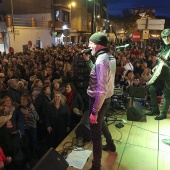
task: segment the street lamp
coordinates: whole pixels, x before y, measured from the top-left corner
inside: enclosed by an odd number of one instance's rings
[[[75,4],[77,3],[73,2],[71,3],[71,7],[75,7],[77,5]]]

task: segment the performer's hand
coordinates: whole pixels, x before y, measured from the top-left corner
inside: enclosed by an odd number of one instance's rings
[[[33,104],[30,104],[30,107],[33,111],[35,108]]]
[[[90,55],[86,54],[83,54],[83,57],[86,62],[88,62],[90,59]]]
[[[8,164],[12,162],[12,158],[11,157],[7,157],[7,162],[6,160],[7,164]]]
[[[157,64],[152,70],[153,73],[157,70],[158,66]]]
[[[26,117],[29,113],[28,109],[21,108],[20,110]]]
[[[50,127],[48,127],[47,130],[50,134],[52,130],[52,128]]]
[[[161,58],[157,58],[158,61],[164,63],[164,62]]]
[[[4,168],[4,164],[1,160],[0,162],[0,169],[3,168]]]
[[[93,115],[91,112],[89,120],[91,124],[95,124],[99,122],[97,122],[98,114]]]
[[[166,66],[168,66],[166,62],[161,58],[158,58],[158,61],[162,63]]]

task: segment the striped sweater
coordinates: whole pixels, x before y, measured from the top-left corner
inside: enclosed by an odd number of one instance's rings
[[[25,125],[24,123],[25,129],[33,128],[36,128],[37,126],[36,127],[37,122],[39,119],[39,117],[35,109],[33,109],[30,107],[28,108],[29,114],[27,115],[25,115]]]

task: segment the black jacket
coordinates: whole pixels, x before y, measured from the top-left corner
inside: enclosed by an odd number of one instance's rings
[[[56,128],[57,132],[59,129],[59,131],[63,130],[61,131],[66,131],[66,128],[69,127],[70,127],[71,123],[71,119],[69,107],[68,108],[67,104],[61,104],[59,108],[58,109],[56,108],[54,103],[51,103],[51,104],[49,108],[49,114],[46,115],[46,127],[50,127],[51,126],[52,128]]]
[[[73,92],[72,101],[72,105],[73,109],[76,108],[80,109],[78,110],[84,111],[84,103],[81,96],[78,92],[74,93]],[[67,97],[67,94],[64,95]]]
[[[48,114],[49,110],[47,109],[51,106],[49,106],[51,101],[50,97],[49,99],[45,94],[39,94],[35,101],[34,107],[35,105],[35,110],[36,110],[39,116],[39,120],[45,122],[46,114]]]

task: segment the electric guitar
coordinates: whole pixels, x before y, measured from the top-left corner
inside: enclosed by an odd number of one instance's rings
[[[160,61],[158,65],[155,66],[152,70],[153,74],[151,78],[146,84],[148,86],[152,84],[153,84],[160,74],[162,70],[163,65],[167,65],[168,67],[168,64],[166,62],[170,53],[170,49],[164,57],[163,56],[159,56],[158,59]]]

